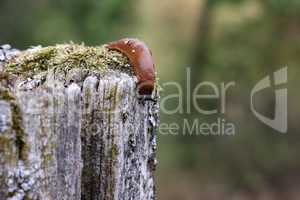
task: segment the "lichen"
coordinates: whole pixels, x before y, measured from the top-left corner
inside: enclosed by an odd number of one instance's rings
[[[61,44],[59,45],[46,47],[42,48],[30,49],[22,52],[16,57],[10,60],[5,64],[4,68],[6,72],[18,75],[25,77],[36,75],[40,72],[55,68],[67,71],[74,68],[88,69],[88,70],[100,72],[102,71],[106,71],[109,69],[118,69],[124,72],[128,73],[132,73],[132,69],[128,63],[128,59],[123,55],[116,51],[112,51],[108,50],[105,46],[93,47],[89,47],[82,44]]]

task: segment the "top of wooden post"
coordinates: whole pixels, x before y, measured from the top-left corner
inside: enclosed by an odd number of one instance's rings
[[[108,49],[104,46],[93,47],[89,47],[82,44],[61,44],[53,46],[43,47],[38,46],[21,52],[16,56],[9,60],[4,63],[4,67],[5,71],[11,74],[18,75],[19,78],[29,78],[36,75],[41,72],[54,69],[55,70],[61,70],[66,72],[70,70],[75,68],[86,69],[88,73],[93,73],[106,72],[110,70],[118,70],[125,73],[133,75],[133,71],[128,61],[127,57],[116,51],[112,51]]]

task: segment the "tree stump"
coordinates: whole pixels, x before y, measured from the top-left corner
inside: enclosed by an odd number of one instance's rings
[[[156,164],[156,132],[159,120],[158,95],[157,89],[152,93],[152,101],[143,100],[136,92],[137,79],[125,56],[115,51],[108,50],[105,46],[97,47],[87,47],[83,45],[66,44],[42,48],[37,47],[20,52],[15,51],[13,55],[0,61],[0,200],[80,200],[155,200],[154,172]]]

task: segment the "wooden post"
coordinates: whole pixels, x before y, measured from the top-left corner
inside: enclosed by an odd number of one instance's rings
[[[140,100],[136,92],[136,79],[126,57],[117,52],[110,51],[103,47],[86,47],[82,45],[69,44],[51,47],[30,49],[15,55],[4,63],[0,63],[4,69],[0,77],[0,199],[17,200],[27,199],[38,200],[151,200],[155,199],[154,173],[156,162],[156,130],[159,122],[158,111],[158,95],[156,90],[153,95],[154,101],[148,101]]]

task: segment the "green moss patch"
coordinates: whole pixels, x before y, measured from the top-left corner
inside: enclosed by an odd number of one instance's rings
[[[16,135],[16,146],[18,147],[19,153],[19,157],[20,159],[25,161],[27,156],[26,155],[27,151],[27,147],[24,141],[24,136],[25,136],[23,127],[22,116],[20,109],[16,101],[14,96],[9,89],[2,86],[2,84],[0,84],[0,100],[4,100],[10,103],[12,114],[12,129],[15,131]]]
[[[125,56],[118,52],[108,50],[105,46],[93,47],[88,47],[82,44],[63,44],[59,45],[41,48],[37,48],[31,49],[24,51],[14,59],[10,60],[6,63],[4,68],[6,72],[26,77],[35,75],[40,72],[55,68],[62,70],[67,71],[74,68],[80,68],[98,72],[105,71],[109,69],[116,69],[132,74],[132,69],[128,63],[128,60]]]

